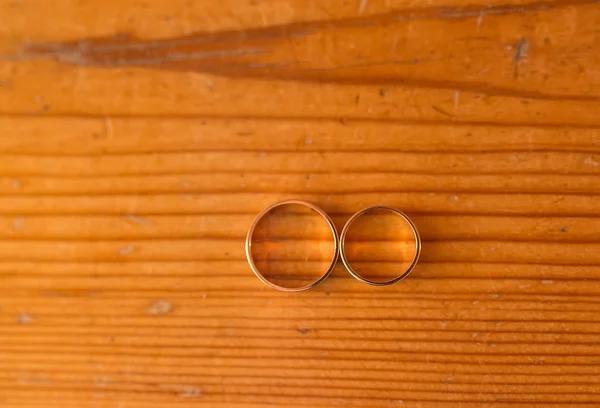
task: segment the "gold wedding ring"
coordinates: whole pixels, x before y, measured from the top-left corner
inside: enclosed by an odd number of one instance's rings
[[[257,277],[261,281],[266,285],[277,290],[287,292],[298,292],[308,290],[316,286],[328,277],[333,270],[337,261],[340,248],[338,233],[332,220],[322,209],[308,202],[297,200],[287,200],[270,206],[257,215],[250,227],[247,234],[245,244],[246,257],[252,270]],[[294,204],[305,206],[313,210],[325,219],[332,233],[334,242],[334,249],[332,258],[328,268],[323,274],[314,281],[304,286],[291,288],[278,285],[268,280],[258,269],[254,261],[251,249],[252,245],[253,234],[259,222],[264,216],[277,207]]]
[[[405,278],[414,268],[418,261],[421,250],[421,241],[415,225],[413,223],[405,214],[398,210],[387,206],[373,206],[362,210],[356,213],[347,221],[342,230],[340,237],[340,256],[343,263],[351,275],[358,280],[364,283],[375,286],[384,286],[391,285]],[[369,212],[378,210],[383,210],[393,212],[404,219],[411,229],[415,240],[415,254],[411,263],[405,271],[400,275],[388,281],[373,281],[362,276],[353,269],[346,256],[345,249],[346,236],[352,223],[361,216]]]

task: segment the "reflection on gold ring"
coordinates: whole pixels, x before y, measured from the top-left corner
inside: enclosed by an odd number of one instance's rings
[[[398,210],[387,206],[372,206],[355,213],[346,223],[343,228],[340,237],[340,256],[343,263],[351,275],[358,280],[364,283],[375,286],[387,286],[398,282],[406,277],[414,268],[418,261],[421,250],[421,241],[417,229],[413,223],[405,214]],[[350,227],[356,219],[369,212],[376,211],[381,210],[389,211],[403,218],[411,229],[415,242],[415,253],[411,263],[403,273],[392,279],[385,281],[377,281],[368,279],[362,276],[352,268],[348,259],[347,258],[345,249],[346,237]]]
[[[246,237],[245,246],[246,256],[251,269],[254,273],[263,283],[272,288],[280,291],[289,292],[298,292],[308,290],[316,286],[328,277],[333,270],[337,261],[340,247],[338,234],[334,224],[330,217],[320,208],[310,203],[299,200],[287,200],[270,206],[257,215],[249,229]],[[315,280],[304,286],[290,288],[278,285],[267,279],[260,271],[256,265],[251,251],[253,236],[255,230],[260,220],[271,211],[276,208],[285,205],[291,205],[294,204],[301,205],[307,207],[318,213],[327,223],[333,235],[334,245],[333,255],[330,263],[326,271]]]

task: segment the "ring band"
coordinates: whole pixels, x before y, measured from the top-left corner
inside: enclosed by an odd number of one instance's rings
[[[417,263],[421,252],[421,242],[420,237],[416,228],[412,221],[402,212],[393,208],[385,206],[372,206],[355,213],[346,223],[343,228],[340,237],[340,256],[343,263],[351,275],[358,280],[364,283],[375,286],[387,286],[398,282],[406,277],[413,270]],[[345,241],[347,233],[352,223],[358,218],[368,212],[374,211],[376,210],[384,210],[393,212],[403,218],[409,224],[414,236],[416,249],[414,257],[411,263],[405,271],[399,276],[387,281],[375,281],[364,278],[352,268],[345,254]]]
[[[338,234],[334,224],[330,217],[320,208],[310,203],[299,200],[287,200],[270,206],[257,215],[250,227],[247,234],[245,245],[246,256],[250,267],[259,280],[268,286],[274,289],[285,292],[298,292],[308,290],[316,286],[328,277],[333,270],[337,261],[340,248]],[[253,233],[260,220],[268,213],[277,207],[292,204],[303,205],[313,210],[325,219],[333,235],[334,243],[334,251],[332,259],[326,271],[318,278],[314,281],[304,286],[292,288],[284,287],[276,284],[268,280],[257,268],[254,261],[251,250]]]

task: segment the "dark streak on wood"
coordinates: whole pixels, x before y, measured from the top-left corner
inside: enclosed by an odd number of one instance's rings
[[[345,126],[350,126],[354,123],[382,123],[411,125],[418,126],[427,125],[450,126],[481,126],[497,128],[507,128],[516,129],[534,127],[545,129],[563,129],[567,127],[575,129],[594,130],[600,130],[600,126],[593,124],[581,123],[576,121],[555,123],[551,122],[541,123],[532,121],[514,122],[497,122],[486,120],[462,120],[458,122],[454,120],[417,119],[376,118],[365,116],[357,116],[299,115],[295,116],[283,115],[275,116],[271,115],[241,114],[233,115],[182,113],[152,114],[118,114],[112,113],[110,118],[130,119],[134,118],[147,120],[168,118],[181,120],[216,119],[225,119],[268,121],[285,121],[296,122],[313,121],[317,122],[336,121]],[[104,115],[74,113],[53,113],[51,118],[105,119]],[[0,115],[0,118],[41,118],[38,113],[12,113],[8,115]],[[201,124],[205,124],[203,120]]]
[[[451,118],[455,118],[455,116],[446,111],[441,108],[436,106],[432,106],[433,109],[437,112],[447,117]]]
[[[323,21],[305,22],[239,31],[225,31],[214,33],[199,33],[184,37],[150,41],[141,40],[122,34],[106,38],[91,38],[69,43],[32,44],[24,47],[21,53],[14,59],[26,59],[49,58],[75,65],[105,67],[128,67],[132,66],[184,71],[193,71],[224,76],[332,83],[394,85],[441,89],[465,89],[482,94],[520,97],[533,99],[595,101],[598,99],[592,95],[546,93],[538,90],[503,84],[444,78],[432,78],[424,76],[408,66],[431,62],[458,61],[466,55],[451,54],[428,58],[419,58],[415,55],[402,59],[377,59],[377,55],[366,61],[357,59],[335,66],[323,66],[316,62],[299,61],[289,50],[289,40],[296,41],[303,45],[311,34],[345,28],[360,28],[389,25],[420,20],[445,19],[475,19],[481,16],[517,14],[536,12],[569,6],[592,4],[592,0],[556,0],[549,2],[534,2],[522,5],[474,6],[455,8],[428,8],[407,10],[335,21]],[[516,77],[518,63],[526,54],[527,40],[521,40],[517,46],[514,62]]]
[[[514,77],[518,79],[518,73],[519,63],[522,59],[528,55],[529,41],[527,38],[522,38],[516,45],[516,49],[514,59]]]
[[[13,88],[13,84],[9,82],[1,80],[0,81],[0,88],[9,89],[7,90],[12,90]]]

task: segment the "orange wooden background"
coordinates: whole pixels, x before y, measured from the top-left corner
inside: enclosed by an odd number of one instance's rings
[[[0,407],[449,407],[600,406],[600,2],[583,0],[353,0],[315,1],[293,0],[0,0]],[[339,264],[332,277],[315,291],[288,295],[265,288],[250,272],[244,256],[243,237],[254,215],[271,203],[288,198],[308,199],[332,214],[339,227],[357,209],[382,203],[406,211],[415,220],[425,242],[421,262],[410,278],[390,288],[371,288],[353,280]]]

